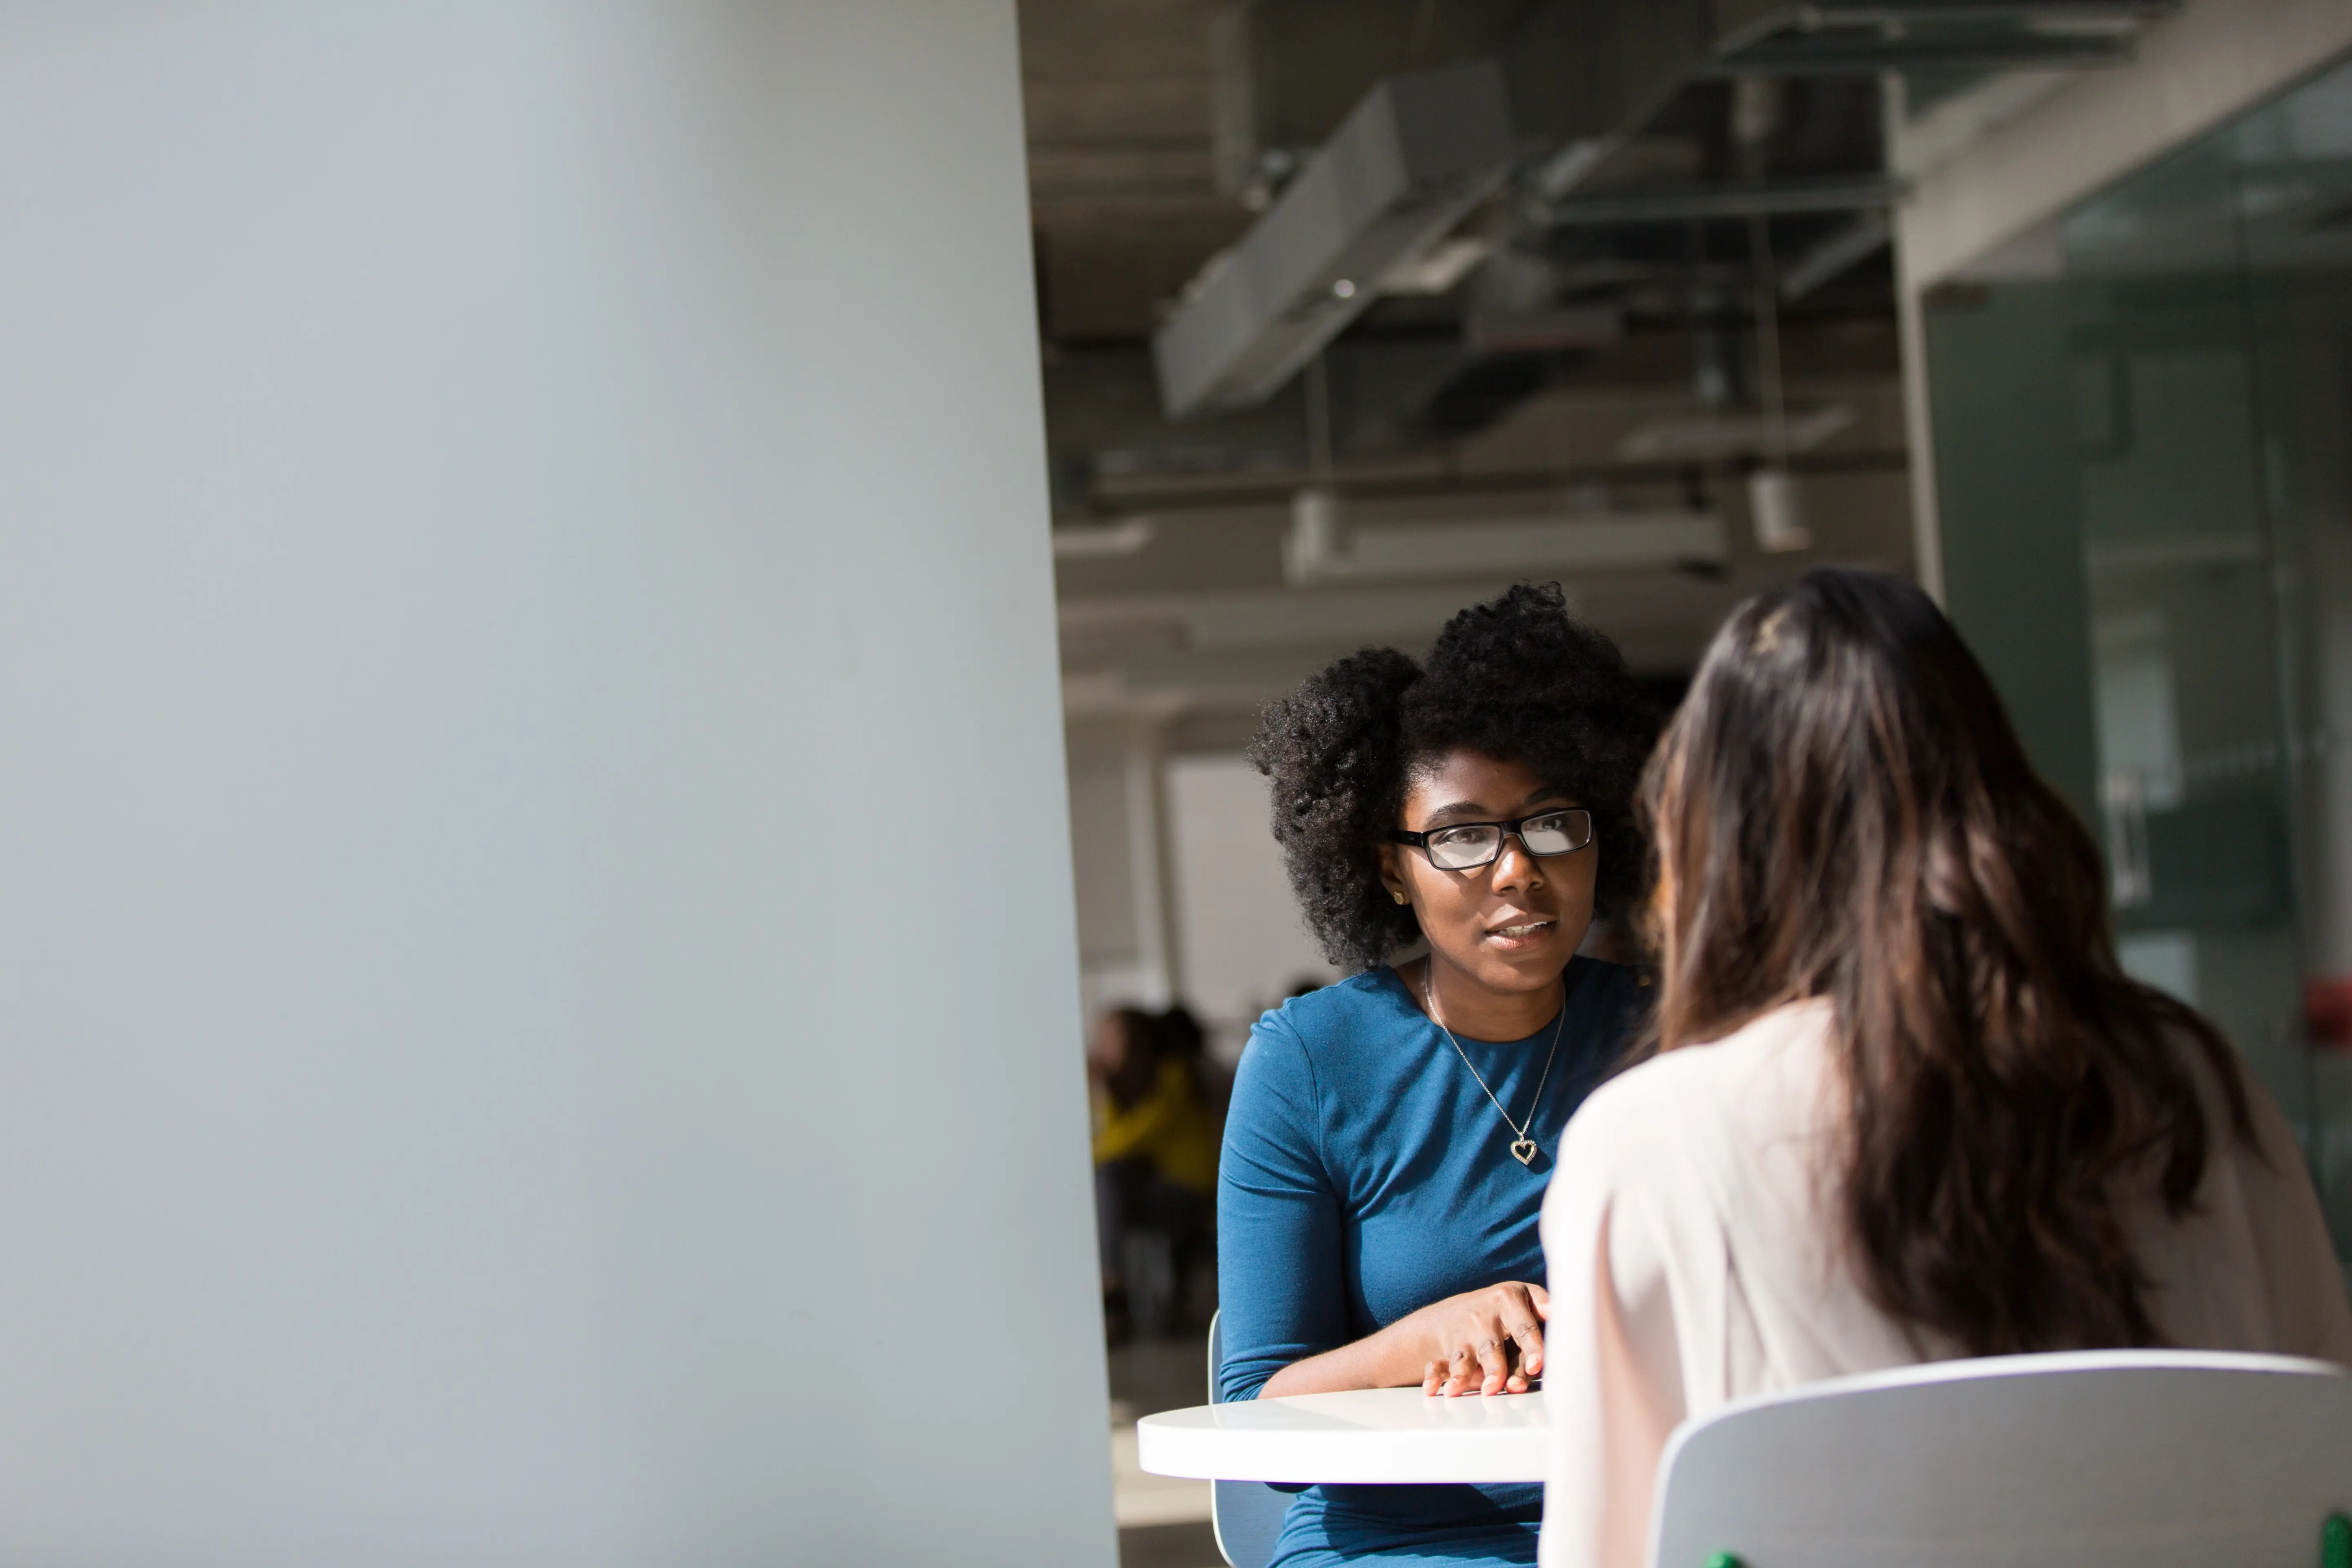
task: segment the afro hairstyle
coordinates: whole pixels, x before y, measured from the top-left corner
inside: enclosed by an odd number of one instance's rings
[[[1659,731],[1659,714],[1609,638],[1570,616],[1559,585],[1519,585],[1495,600],[1462,610],[1443,629],[1423,666],[1394,648],[1369,647],[1335,663],[1268,708],[1246,756],[1271,784],[1272,826],[1307,926],[1331,962],[1348,971],[1370,968],[1414,942],[1422,934],[1412,907],[1394,903],[1380,879],[1380,850],[1397,823],[1413,769],[1459,750],[1528,766],[1591,811],[1599,855],[1594,911],[1602,918],[1622,912],[1637,897],[1646,865],[1646,846],[1633,805],[1641,771]]]

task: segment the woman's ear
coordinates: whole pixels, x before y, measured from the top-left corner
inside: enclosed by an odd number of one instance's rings
[[[1394,903],[1402,904],[1410,903],[1410,891],[1402,875],[1397,846],[1391,844],[1379,847],[1380,879]]]

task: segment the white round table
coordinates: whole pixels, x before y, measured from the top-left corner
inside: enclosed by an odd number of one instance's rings
[[[1138,1423],[1139,1463],[1149,1473],[1199,1479],[1305,1483],[1486,1483],[1543,1481],[1549,1450],[1544,1394],[1431,1398],[1416,1386],[1246,1400],[1147,1415]]]

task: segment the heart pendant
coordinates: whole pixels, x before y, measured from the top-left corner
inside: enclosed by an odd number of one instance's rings
[[[1510,1152],[1524,1165],[1531,1165],[1532,1159],[1538,1152],[1538,1145],[1531,1138],[1520,1138],[1510,1144]]]

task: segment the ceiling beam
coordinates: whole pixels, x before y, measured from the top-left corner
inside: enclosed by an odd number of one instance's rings
[[[1635,225],[1706,219],[1889,208],[1903,194],[1903,183],[1879,174],[1691,185],[1563,199],[1539,210],[1549,227]]]
[[[2011,34],[1947,37],[1926,34],[1889,37],[1852,37],[1826,32],[1782,34],[1705,62],[1697,74],[1718,77],[1870,75],[1923,69],[2080,69],[2124,63],[2132,57],[2134,40],[2129,35],[2106,33],[2053,34],[2021,31]]]

